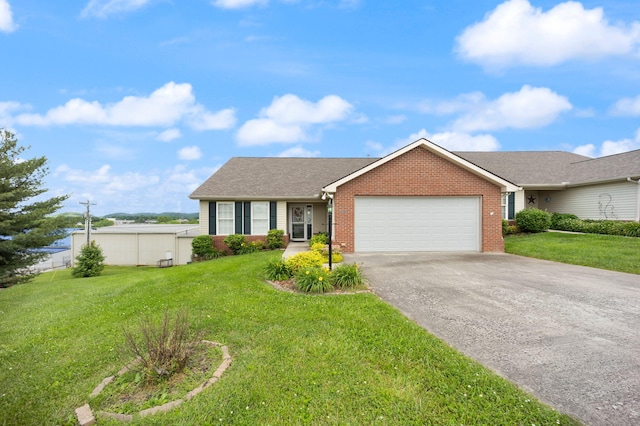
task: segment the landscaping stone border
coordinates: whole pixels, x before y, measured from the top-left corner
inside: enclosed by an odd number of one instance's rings
[[[202,340],[202,343],[220,347],[223,353],[222,360],[220,365],[213,374],[211,378],[186,394],[184,398],[175,400],[162,405],[143,410],[136,414],[143,417],[161,412],[166,412],[178,406],[194,397],[217,381],[231,364],[232,358],[229,353],[228,347],[217,342]],[[80,426],[91,426],[96,424],[96,419],[88,403],[74,410]],[[114,380],[116,376],[121,376],[131,369],[139,359],[137,359],[121,369],[116,375],[105,378],[91,393],[89,397],[92,398],[96,396],[110,383]],[[133,419],[133,415],[107,412],[99,412],[100,415],[129,423]]]

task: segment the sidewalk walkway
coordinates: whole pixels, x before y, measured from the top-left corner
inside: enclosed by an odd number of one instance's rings
[[[309,251],[309,246],[308,242],[290,242],[285,250],[283,254],[283,259],[286,259],[298,253],[302,252]]]

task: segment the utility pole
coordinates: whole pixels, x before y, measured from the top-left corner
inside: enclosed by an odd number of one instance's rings
[[[87,245],[90,245],[91,237],[90,238],[91,232],[91,220],[90,207],[91,205],[95,206],[97,204],[93,203],[92,203],[88,200],[85,202],[79,202],[79,204],[86,205],[86,212],[84,213],[85,221],[85,228],[87,240]]]

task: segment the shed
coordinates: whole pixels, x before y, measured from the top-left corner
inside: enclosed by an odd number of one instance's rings
[[[191,243],[194,237],[198,235],[198,225],[160,225],[134,224],[100,228],[92,230],[90,236],[101,248],[105,257],[105,263],[109,265],[134,266],[156,266],[159,260],[173,259],[172,264],[177,265],[183,265],[191,261],[192,248]],[[86,244],[87,239],[85,230],[81,230],[71,233],[71,244],[72,256],[74,260],[80,253],[82,246]]]

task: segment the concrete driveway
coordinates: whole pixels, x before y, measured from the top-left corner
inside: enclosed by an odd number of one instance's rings
[[[375,293],[422,326],[457,349],[528,391],[560,411],[575,416],[589,425],[640,425],[640,276],[557,263],[505,254],[455,253],[385,253],[346,255],[346,261],[360,263]]]

